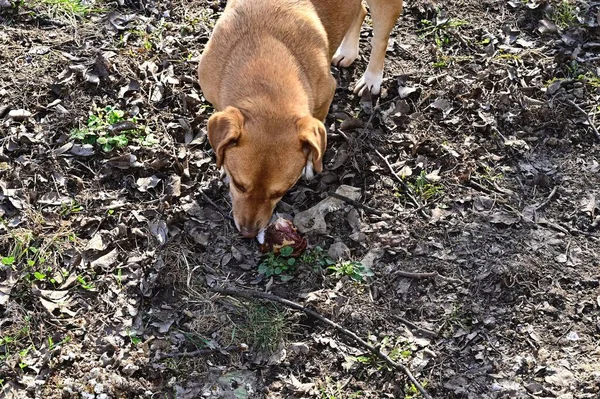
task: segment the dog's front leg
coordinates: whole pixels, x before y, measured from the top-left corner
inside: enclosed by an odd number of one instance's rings
[[[379,94],[383,77],[384,62],[390,34],[402,10],[403,0],[367,0],[370,9],[373,22],[373,37],[371,42],[372,47],[368,66],[364,74],[356,84],[354,88],[354,93],[361,95],[365,89],[370,90],[372,94]]]

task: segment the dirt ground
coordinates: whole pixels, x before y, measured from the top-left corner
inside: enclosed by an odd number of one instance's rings
[[[221,181],[206,134],[206,121],[212,110],[199,89],[195,72],[199,56],[226,1],[63,0],[0,1],[0,398],[422,398],[405,375],[316,319],[274,303],[214,293],[213,287],[265,291],[304,305],[353,332],[410,369],[416,378],[434,398],[600,398],[600,133],[600,1],[408,1],[389,44],[383,93],[377,98],[357,98],[350,89],[366,66],[371,30],[369,20],[362,29],[362,57],[349,69],[331,68],[339,86],[327,122],[329,140],[324,172],[311,182],[302,181],[286,195],[276,212],[296,220],[326,207],[324,222],[302,226],[310,248],[293,266],[285,256],[261,258],[257,242],[241,239],[232,223],[226,185]],[[357,201],[353,203],[331,197],[335,191]]]

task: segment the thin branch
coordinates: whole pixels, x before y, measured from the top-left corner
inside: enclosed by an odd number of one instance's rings
[[[570,234],[569,230],[555,223],[553,223],[547,220],[544,219],[542,220],[537,221],[537,224],[546,227],[550,228],[554,230],[562,233],[566,235]]]
[[[233,220],[233,217],[230,215],[225,211],[211,199],[208,196],[204,191],[200,190],[199,192],[203,199],[215,208],[224,218],[229,220]]]
[[[445,197],[446,196],[442,195],[438,197],[430,200],[428,203],[424,204],[420,207],[413,210],[411,211],[414,213],[418,213],[420,212],[427,207],[431,205],[435,204],[445,198]]]
[[[431,278],[438,278],[447,281],[454,282],[458,282],[462,283],[463,281],[459,279],[448,277],[442,275],[437,272],[425,272],[421,273],[401,271],[402,270],[398,270],[394,272],[393,271],[394,277],[398,276],[402,277],[418,279]]]
[[[466,185],[477,190],[487,194],[491,194],[494,192],[493,191],[482,185],[476,182],[469,178],[469,179],[466,183]]]
[[[589,125],[595,134],[596,138],[600,141],[600,133],[593,123],[588,113],[584,110],[581,107],[571,100],[567,100],[567,103],[572,106],[585,116]]]
[[[392,166],[389,162],[386,157],[381,154],[377,149],[373,148],[375,152],[386,164],[388,168],[392,174],[401,185],[405,191],[405,194],[413,204],[419,209],[422,216],[428,219],[431,216],[425,212],[424,207],[416,198],[413,193],[413,191],[408,185],[394,170]]]
[[[538,211],[547,206],[549,202],[553,199],[556,194],[558,190],[558,186],[555,186],[549,195],[546,200],[536,207],[535,210]]]
[[[511,192],[506,191],[506,190],[501,188],[493,181],[491,181],[492,189],[486,187],[470,178],[469,179],[465,184],[470,187],[482,192],[489,194],[498,193],[504,195],[511,195]]]
[[[172,353],[157,354],[156,360],[161,360],[169,358],[189,358],[208,355],[215,354],[229,354],[235,352],[244,352],[248,350],[248,347],[245,345],[232,345],[224,348],[206,349],[202,349],[190,352]]]
[[[390,316],[395,320],[400,322],[404,324],[413,330],[419,332],[424,335],[431,336],[429,337],[435,338],[439,336],[436,332],[420,327],[414,323],[406,319],[396,315],[392,314]]]
[[[373,214],[378,216],[382,216],[383,212],[363,204],[359,202],[347,197],[334,192],[328,192],[327,194],[331,196],[332,197],[339,199],[345,202],[358,208],[363,209],[366,213]]]
[[[276,302],[293,309],[301,311],[315,318],[353,340],[362,347],[374,354],[381,359],[392,368],[402,371],[426,399],[433,399],[419,382],[413,375],[409,369],[405,366],[392,360],[379,349],[371,345],[354,333],[325,317],[313,310],[307,308],[295,302],[270,294],[252,290],[245,290],[227,289],[214,287],[212,290],[223,295],[227,295],[241,297],[248,299],[262,299]]]

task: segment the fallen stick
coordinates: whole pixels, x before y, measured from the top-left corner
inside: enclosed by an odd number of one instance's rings
[[[595,134],[596,138],[600,141],[600,133],[593,123],[588,113],[584,110],[581,107],[571,100],[567,100],[567,103],[572,106],[585,116],[589,125]]]
[[[535,209],[537,211],[541,210],[542,209],[549,204],[549,202],[553,199],[556,194],[558,190],[558,186],[555,186],[545,201],[538,205]]]
[[[157,355],[156,360],[163,360],[169,358],[189,358],[208,355],[215,354],[229,354],[233,352],[244,352],[248,350],[248,347],[245,345],[232,345],[224,348],[206,349],[202,349],[194,351],[188,352],[166,353]]]
[[[437,278],[448,281],[454,282],[458,282],[462,283],[463,281],[459,279],[448,277],[442,275],[437,272],[425,272],[421,273],[413,272],[409,272],[398,270],[393,272],[394,278],[398,276],[409,278],[419,279],[428,278]]]
[[[392,368],[402,371],[419,391],[425,399],[434,399],[416,379],[408,368],[402,364],[395,362],[386,355],[378,348],[374,347],[354,333],[325,317],[313,310],[307,308],[297,303],[280,297],[275,295],[252,290],[244,290],[228,289],[213,287],[212,290],[223,295],[227,295],[241,297],[248,299],[262,299],[276,302],[293,309],[301,311],[317,319],[323,323],[335,329],[339,332],[357,342],[360,346],[374,354],[381,359]]]
[[[373,208],[347,197],[334,192],[328,192],[327,194],[331,196],[332,197],[339,199],[349,204],[361,209],[370,214],[374,214],[375,215],[380,216],[384,213],[374,208]]]
[[[439,336],[436,332],[420,327],[414,323],[400,316],[394,315],[395,314],[390,314],[390,315],[393,319],[402,323],[413,330],[419,332],[424,335],[431,336],[429,337],[435,338]]]
[[[210,199],[206,193],[201,190],[199,192],[203,199],[215,208],[224,218],[229,220],[233,220],[233,217],[230,215],[225,211],[211,199]]]

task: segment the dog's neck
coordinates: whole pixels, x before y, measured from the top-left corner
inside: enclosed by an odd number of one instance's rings
[[[266,37],[256,41],[252,49],[236,49],[240,57],[247,57],[243,68],[231,72],[227,71],[224,78],[225,83],[221,88],[221,100],[220,108],[230,105],[254,114],[277,116],[288,118],[292,115],[310,115],[315,102],[310,96],[311,90],[306,77],[298,67],[293,55],[283,44],[273,37]],[[240,75],[246,78],[239,79]],[[277,51],[272,50],[277,47]]]

